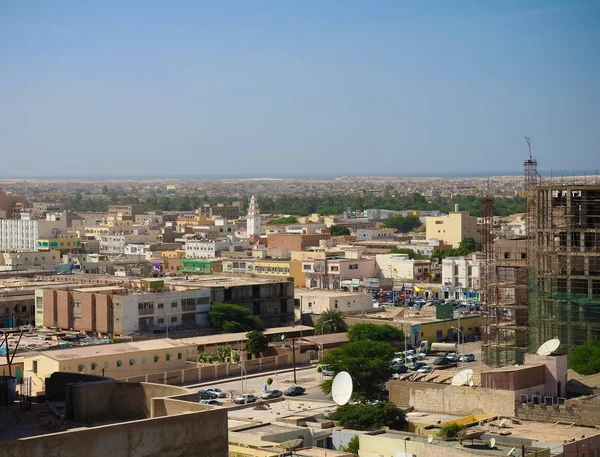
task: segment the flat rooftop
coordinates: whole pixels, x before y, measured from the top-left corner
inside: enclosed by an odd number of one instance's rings
[[[264,410],[257,410],[253,408],[257,405],[249,405],[245,408],[228,411],[228,418],[231,422],[230,425],[252,422],[259,423],[274,423],[282,418],[298,416],[303,417],[332,412],[336,409],[336,405],[332,402],[324,401],[300,400],[286,399],[284,401],[272,402],[269,403],[270,409]]]
[[[371,295],[358,292],[352,292],[329,290],[325,290],[313,289],[309,290],[295,289],[294,293],[296,297],[351,297]]]
[[[547,443],[561,445],[567,440],[574,439],[579,441],[584,434],[587,437],[600,434],[600,430],[591,427],[571,426],[567,424],[558,424],[520,420],[518,424],[510,422],[504,426],[502,430],[510,433],[509,437],[522,438],[537,441],[541,443]]]
[[[220,287],[245,286],[258,285],[274,284],[276,283],[287,282],[287,280],[282,278],[273,278],[234,276],[220,276],[213,275],[209,276],[190,276],[189,279],[171,278],[165,278],[165,284],[170,285],[197,287],[203,288]]]
[[[187,347],[188,344],[175,340],[165,338],[163,339],[158,339],[135,342],[119,343],[105,344],[89,346],[76,347],[64,349],[44,351],[44,352],[37,354],[46,356],[56,360],[68,360],[79,359],[89,357],[133,353],[143,351],[147,351],[172,348],[175,349]]]
[[[193,337],[179,339],[177,340],[188,344],[203,345],[208,345],[223,344],[229,342],[234,342],[245,341],[246,339],[247,332],[241,332],[239,333],[231,333],[210,335]],[[266,335],[271,335],[284,334],[292,332],[297,333],[304,332],[313,334],[314,328],[309,326],[299,325],[297,326],[272,328],[266,329],[263,333]]]

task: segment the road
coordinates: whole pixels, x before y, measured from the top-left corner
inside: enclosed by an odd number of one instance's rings
[[[269,377],[273,378],[272,389],[278,389],[283,391],[294,384],[294,372],[282,372],[284,373],[267,374],[255,377],[248,377],[248,380],[244,379],[244,392],[260,395],[264,389],[264,384]],[[297,384],[306,389],[306,394],[299,398],[304,398],[314,400],[324,400],[325,396],[321,391],[319,387],[321,379],[321,374],[317,372],[316,366],[306,369],[297,370],[296,375]],[[242,393],[242,381],[238,378],[234,380],[229,379],[225,381],[216,380],[212,383],[201,386],[190,386],[188,389],[195,392],[203,388],[217,387],[228,393],[233,390],[234,395],[238,395]]]

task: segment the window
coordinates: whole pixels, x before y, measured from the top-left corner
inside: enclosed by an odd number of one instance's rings
[[[159,356],[155,355],[154,358],[154,363],[157,363],[159,360]]]
[[[152,302],[140,302],[138,305],[138,310],[144,310],[153,309],[154,305]]]
[[[171,356],[170,354],[166,354],[166,361],[170,361],[171,357]]]
[[[136,362],[135,359],[129,359],[129,365],[131,366],[135,365]]]
[[[435,221],[435,224],[439,225],[444,223],[442,222],[444,221]]]
[[[178,354],[178,360],[181,360],[182,359],[182,355],[183,355],[180,351]]]
[[[33,362],[33,371],[34,373],[38,373],[38,362],[39,361],[35,360]]]
[[[334,303],[334,308],[337,309],[338,307],[338,300],[335,300]]]
[[[80,372],[83,372],[85,367],[83,364],[79,364],[78,366],[78,370],[76,371]]]
[[[504,259],[510,259],[510,252],[504,252]]]
[[[158,303],[157,307],[158,309],[162,309],[164,308],[164,304],[162,303]]]
[[[175,301],[171,303],[171,308],[177,308],[178,304],[179,303]]]
[[[100,365],[96,363],[95,363],[91,363],[91,370],[96,370],[96,368]]]
[[[178,322],[177,321],[177,317],[176,316],[172,316],[171,318],[171,322],[174,323]]]
[[[521,255],[521,259],[527,259],[527,254],[526,252],[522,252]]]
[[[157,321],[158,324],[163,324],[164,322],[164,318],[158,318]]]
[[[337,266],[331,266],[330,269],[330,271],[335,272],[339,271],[339,267]]]
[[[141,362],[142,364],[146,364],[147,363],[147,359],[146,357],[142,357],[142,361]]]
[[[116,365],[118,366],[116,367],[121,367],[123,366],[123,362],[121,360],[117,360]]]
[[[357,264],[350,264],[349,266],[349,270],[354,270],[358,269],[359,265]]]

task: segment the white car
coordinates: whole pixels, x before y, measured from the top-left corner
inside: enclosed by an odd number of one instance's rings
[[[425,366],[417,370],[417,373],[431,373],[434,369],[434,368],[429,366]]]
[[[233,399],[235,404],[245,404],[255,402],[258,400],[258,397],[252,394],[243,394]]]
[[[214,393],[216,396],[217,394],[217,398],[226,398],[227,396],[227,394],[225,392],[218,388],[208,388],[207,391],[210,392]]]

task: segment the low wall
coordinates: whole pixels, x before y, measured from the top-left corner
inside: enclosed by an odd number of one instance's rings
[[[119,381],[132,382],[143,382],[159,384],[179,385],[207,381],[220,378],[229,377],[240,376],[242,370],[238,365],[222,363],[215,364],[199,364],[194,368],[155,373],[118,379]],[[280,355],[242,361],[241,363],[246,369],[248,374],[264,371],[269,371],[292,366],[287,355]],[[296,365],[302,365],[310,363],[311,356],[309,353],[299,354],[296,358]]]
[[[199,404],[196,396],[196,402],[192,402],[169,398],[152,398],[152,417],[162,417],[196,411],[204,411],[212,408],[212,407]]]
[[[20,457],[24,456],[101,457],[111,456],[128,457],[162,457],[167,456],[190,457],[201,455],[205,457],[226,457],[228,453],[227,411],[212,409],[202,411],[115,424],[91,428],[86,428],[22,439],[3,443],[2,453],[3,457]]]
[[[95,382],[110,379],[105,377],[93,375],[77,373],[57,372],[53,372],[50,377],[45,379],[45,394],[48,399],[54,401],[65,401],[66,384]]]
[[[466,386],[455,386],[422,382],[400,381],[389,381],[390,401],[397,405],[411,405],[418,411],[468,415],[475,414],[490,414],[511,417],[515,417],[516,402],[514,392],[506,390],[496,390]]]
[[[553,423],[560,421],[567,423],[573,423],[579,426],[589,426],[593,427],[600,424],[600,402],[592,399],[599,396],[593,396],[573,399],[569,400],[563,405],[556,405],[548,406],[540,404],[534,404],[522,403],[517,406],[516,415],[518,418],[527,420]]]

